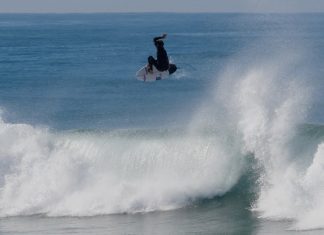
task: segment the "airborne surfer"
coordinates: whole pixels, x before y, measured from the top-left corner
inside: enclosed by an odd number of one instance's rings
[[[169,59],[166,51],[164,47],[164,44],[163,39],[165,39],[167,35],[168,34],[163,34],[162,36],[156,37],[153,40],[155,46],[157,50],[157,58],[156,60],[153,56],[149,56],[148,59],[148,64],[147,69],[149,72],[153,72],[153,64],[156,68],[156,69],[162,72],[168,70],[170,65],[169,63]]]
[[[152,56],[148,56],[148,63],[142,68],[136,72],[136,77],[138,80],[147,81],[153,81],[160,80],[165,78],[177,71],[177,67],[176,65],[169,62],[168,54],[167,53],[164,47],[164,44],[163,39],[165,39],[167,35],[168,34],[164,34],[161,36],[155,37],[153,40],[155,46],[157,50],[157,54],[156,59]]]

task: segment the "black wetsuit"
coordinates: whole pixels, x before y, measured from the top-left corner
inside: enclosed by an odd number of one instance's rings
[[[157,41],[163,38],[161,37],[156,37],[153,39],[155,46],[156,44],[157,52],[157,59],[154,59],[151,55],[148,59],[148,62],[150,66],[154,65],[159,71],[164,71],[169,69],[169,59],[166,50],[165,50],[163,45],[158,45]]]

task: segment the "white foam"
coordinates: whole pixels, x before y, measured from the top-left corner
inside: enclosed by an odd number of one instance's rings
[[[111,132],[103,134],[93,133],[54,133],[45,129],[23,124],[11,124],[1,121],[0,126],[0,154],[2,170],[0,177],[0,215],[4,216],[37,214],[42,213],[52,216],[70,215],[85,216],[114,213],[130,213],[172,209],[184,206],[196,199],[212,197],[226,193],[236,183],[240,176],[243,163],[235,159],[235,151],[223,147],[216,138],[206,135],[190,135],[184,134],[164,137],[159,135],[133,134]]]
[[[307,168],[306,173],[300,180],[303,195],[304,195],[303,206],[302,210],[297,214],[297,223],[292,228],[299,229],[307,229],[324,228],[324,143],[321,143],[318,147],[313,160],[312,164]]]

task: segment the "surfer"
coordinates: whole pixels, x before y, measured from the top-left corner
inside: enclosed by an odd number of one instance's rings
[[[165,39],[167,35],[168,34],[163,34],[162,36],[156,37],[153,40],[155,47],[156,45],[157,51],[157,58],[156,60],[153,56],[149,56],[148,59],[148,68],[147,66],[148,71],[152,73],[153,71],[153,65],[155,66],[157,70],[162,71],[160,72],[165,71],[169,69],[169,59],[166,51],[164,48],[164,44],[163,39]]]

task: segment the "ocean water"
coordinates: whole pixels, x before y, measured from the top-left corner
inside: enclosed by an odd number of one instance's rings
[[[323,234],[324,224],[324,29],[324,14],[175,14],[161,13],[117,14],[0,14],[0,234]],[[145,83],[135,80],[135,72],[146,63],[147,57],[156,53],[151,39],[165,32],[169,34],[164,44],[172,62],[178,65],[178,71],[167,80]]]

